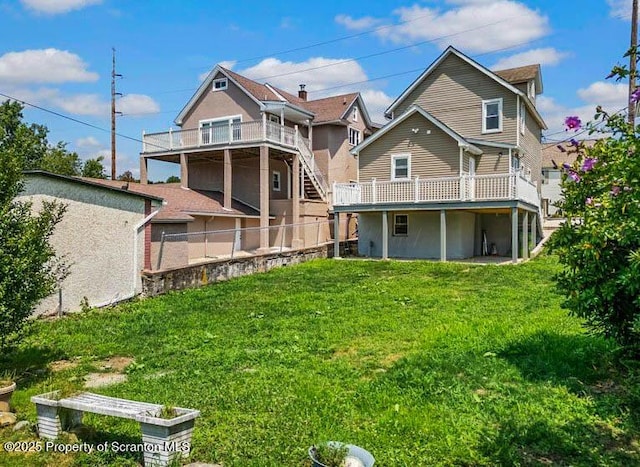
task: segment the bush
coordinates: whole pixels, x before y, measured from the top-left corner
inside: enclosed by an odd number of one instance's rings
[[[614,339],[629,350],[640,351],[640,139],[634,125],[627,123],[624,115],[610,115],[598,108],[593,123],[588,125],[589,133],[600,132],[607,136],[598,140],[592,148],[572,139],[573,150],[579,154],[573,166],[565,164],[562,185],[564,200],[557,204],[568,219],[551,238],[551,250],[558,254],[560,261],[565,267],[556,277],[559,288],[566,298],[564,305],[574,315],[585,319],[585,324],[591,331]],[[581,124],[576,120],[567,119],[567,127],[577,130]]]

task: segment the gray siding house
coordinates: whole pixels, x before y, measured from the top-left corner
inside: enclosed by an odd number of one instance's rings
[[[358,213],[359,253],[373,257],[461,259],[481,255],[506,256],[517,262],[518,257],[528,257],[529,249],[536,243],[540,217],[541,131],[547,127],[535,106],[536,96],[543,91],[539,64],[493,72],[450,46],[441,56],[418,77],[391,105],[386,112],[390,122],[351,151],[358,157],[359,174],[357,183],[335,183],[333,203],[336,216],[346,213]]]

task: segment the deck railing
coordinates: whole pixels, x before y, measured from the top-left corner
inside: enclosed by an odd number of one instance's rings
[[[221,146],[269,142],[297,150],[301,157],[302,166],[323,199],[327,198],[329,187],[324,175],[315,162],[314,154],[310,147],[309,141],[301,135],[297,127],[292,128],[270,121],[262,121],[240,122],[226,121],[218,124],[196,129],[172,130],[165,132],[143,134],[143,147],[142,152],[149,154]]]
[[[539,206],[539,198],[536,186],[531,182],[516,174],[496,174],[494,175],[478,175],[474,176],[464,175],[456,177],[430,178],[399,181],[377,181],[343,184],[334,182],[333,193],[333,206],[390,204],[459,201],[520,200]]]

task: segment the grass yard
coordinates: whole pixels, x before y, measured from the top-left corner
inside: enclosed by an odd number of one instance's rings
[[[614,363],[611,344],[584,334],[579,321],[568,317],[550,279],[558,267],[554,257],[543,257],[519,266],[482,266],[420,262],[387,262],[319,260],[196,290],[180,292],[103,311],[88,313],[53,322],[39,322],[20,348],[0,362],[0,369],[16,368],[21,379],[13,401],[20,417],[35,422],[35,408],[29,397],[53,389],[81,389],[86,373],[110,371],[97,363],[111,357],[129,357],[126,382],[95,390],[111,396],[200,409],[202,413],[196,424],[190,461],[213,462],[229,466],[305,466],[308,446],[330,439],[361,445],[376,457],[376,466],[487,465],[570,465],[579,466],[640,465],[640,377]],[[1,465],[138,465],[142,455],[134,453],[65,454],[48,453],[0,454]],[[137,423],[114,418],[86,415],[84,422],[95,429],[79,437],[95,443],[107,441],[140,442]],[[33,433],[3,430],[0,435],[5,440],[35,440]]]

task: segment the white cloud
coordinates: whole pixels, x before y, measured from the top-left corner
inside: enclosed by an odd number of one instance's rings
[[[125,115],[134,116],[139,114],[142,115],[158,113],[160,110],[159,104],[149,96],[140,94],[127,94],[118,101],[116,106],[118,111],[122,112]]]
[[[109,114],[110,110],[110,103],[102,100],[101,96],[97,94],[76,94],[64,96],[60,95],[50,100],[50,103],[65,111],[65,112],[77,115],[90,116],[104,116]]]
[[[89,137],[80,138],[75,142],[75,146],[80,149],[91,150],[102,147],[102,145],[96,138],[92,136],[87,136]]]
[[[336,23],[342,25],[346,28],[352,30],[364,30],[373,28],[380,25],[383,21],[380,19],[369,16],[363,17],[359,19],[355,19],[349,15],[340,14],[335,17]]]
[[[228,61],[223,61],[219,62],[219,65],[224,68],[231,70],[232,70],[235,65],[236,65],[237,61],[230,60]]]
[[[631,0],[607,0],[610,10],[610,16],[615,18],[627,20],[631,18]]]
[[[577,116],[585,123],[593,120],[596,106],[600,105],[607,112],[614,113],[626,107],[627,95],[627,85],[597,81],[587,87],[578,90],[577,95],[583,104],[573,107],[568,107],[557,103],[553,98],[542,96],[538,97],[536,104],[549,128],[546,132],[553,139],[560,139],[571,136],[570,132],[564,135],[564,119],[568,116]],[[591,137],[585,133],[581,137]]]
[[[498,61],[491,69],[499,70],[517,67],[525,65],[536,64],[551,66],[556,65],[570,54],[558,51],[554,48],[548,47],[550,48],[539,48],[516,54],[509,56]]]
[[[0,57],[0,83],[54,83],[77,82],[92,82],[98,80],[98,74],[87,70],[87,65],[78,55],[65,51],[52,48],[47,49],[29,50],[18,52],[8,52]]]
[[[93,5],[100,4],[103,0],[21,0],[21,3],[26,7],[36,12],[41,13],[54,15],[68,12],[74,10],[78,10]]]
[[[387,121],[384,116],[384,111],[390,106],[394,99],[382,91],[370,89],[361,92],[364,102],[371,118],[375,122],[380,123],[384,123]]]
[[[367,80],[367,76],[361,66],[355,61],[346,61],[349,59],[335,59],[320,57],[314,57],[302,62],[284,62],[274,58],[267,58],[256,65],[239,72],[244,76],[262,82],[266,81],[289,92],[296,90],[299,84],[306,84],[308,92],[320,91],[327,88],[333,88],[344,84]],[[323,97],[314,94],[314,98]]]
[[[381,38],[397,44],[407,44],[424,41],[432,41],[442,48],[452,44],[466,53],[488,52],[519,45],[542,37],[549,32],[548,18],[536,10],[531,9],[521,2],[510,0],[453,0],[454,7],[444,10],[416,5],[394,9],[393,14],[400,23],[395,26],[379,29],[375,34]],[[366,16],[359,29],[365,29],[372,20]],[[351,27],[359,26],[358,20],[348,17]]]

